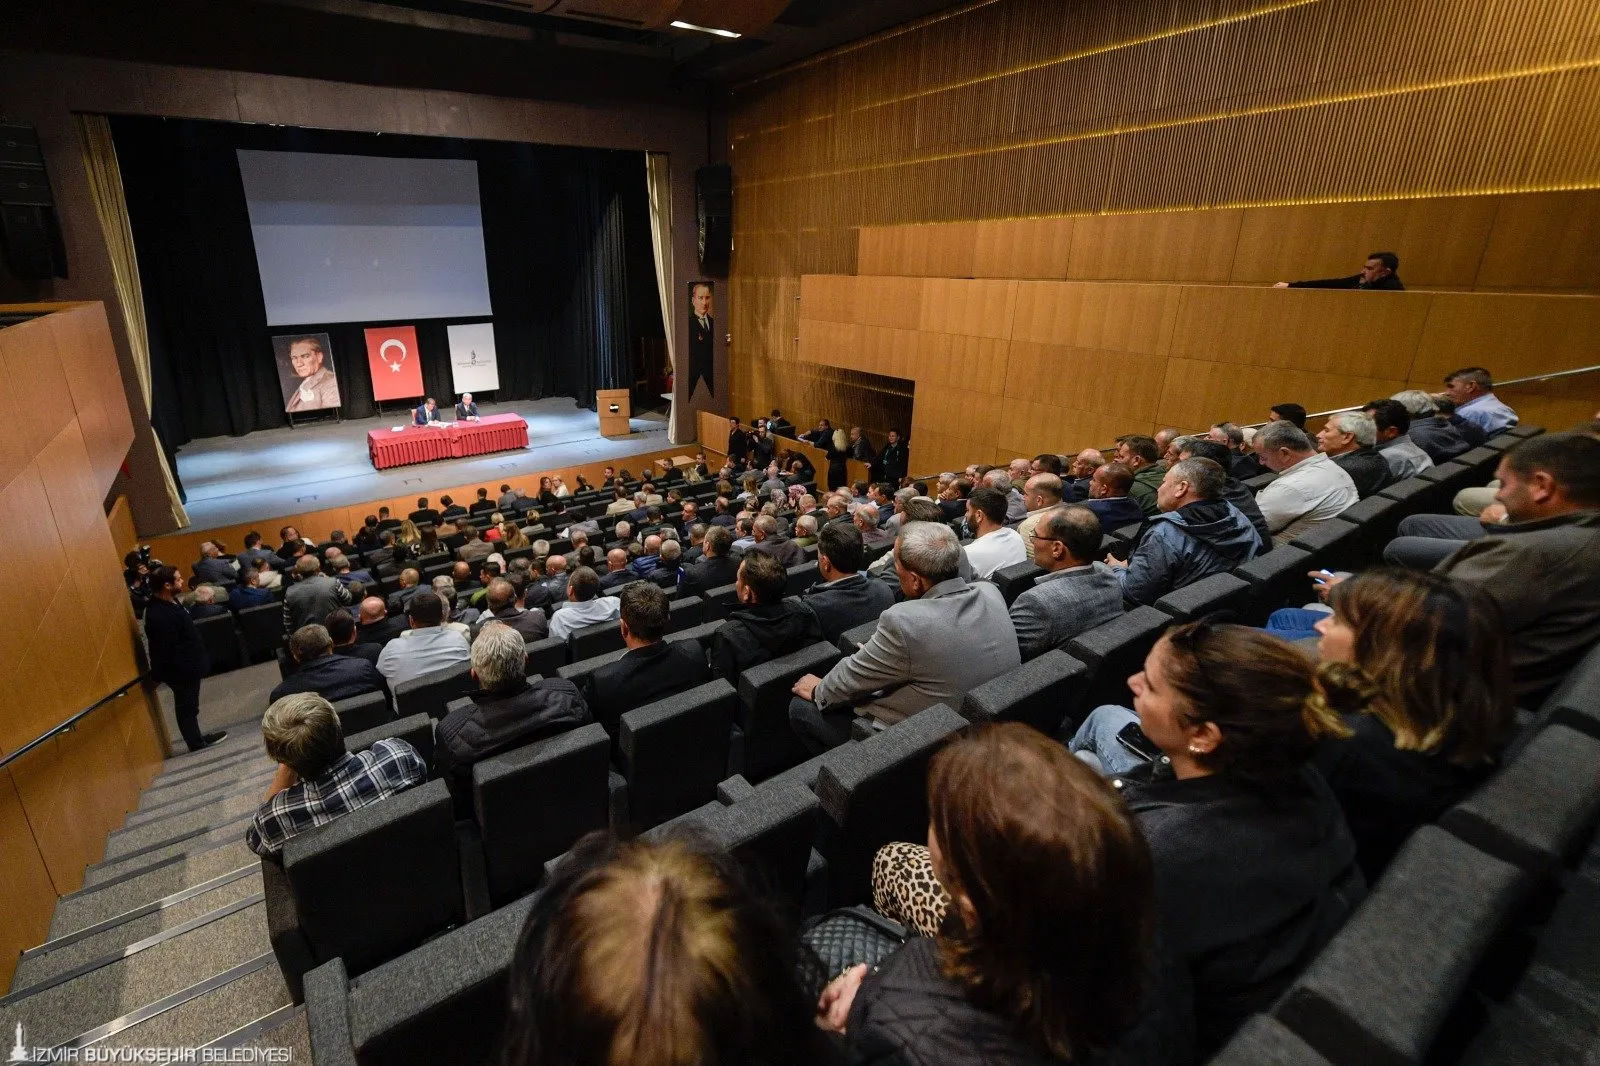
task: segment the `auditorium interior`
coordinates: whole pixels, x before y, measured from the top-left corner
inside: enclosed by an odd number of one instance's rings
[[[1048,1063],[1487,1066],[1600,1063],[1600,10],[1592,0],[83,0],[0,6],[0,381],[13,400],[0,429],[0,1044],[9,1062],[212,1061],[344,1064]]]

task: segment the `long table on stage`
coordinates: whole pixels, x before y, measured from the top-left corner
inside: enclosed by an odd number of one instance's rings
[[[490,415],[477,422],[460,421],[427,427],[407,426],[401,430],[385,429],[373,430],[368,433],[369,453],[375,469],[524,448],[529,444],[527,422],[517,414]]]

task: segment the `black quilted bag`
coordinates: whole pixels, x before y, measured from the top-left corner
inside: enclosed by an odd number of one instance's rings
[[[815,999],[832,979],[853,966],[864,963],[873,968],[908,940],[908,929],[863,905],[858,905],[831,912],[814,919],[803,927],[799,937],[802,945],[801,981]]]

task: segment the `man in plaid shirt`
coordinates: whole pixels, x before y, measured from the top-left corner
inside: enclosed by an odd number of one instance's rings
[[[286,840],[297,834],[332,821],[345,814],[424,782],[428,768],[416,750],[403,739],[385,739],[360,754],[348,754],[339,721],[331,703],[315,693],[294,693],[272,703],[261,721],[266,752],[280,765],[263,804],[246,832],[247,845],[258,855],[278,856]]]

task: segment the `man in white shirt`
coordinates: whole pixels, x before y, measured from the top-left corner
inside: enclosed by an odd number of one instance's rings
[[[985,581],[998,569],[1027,559],[1026,547],[1016,530],[1007,526],[1008,495],[999,489],[986,486],[973,491],[968,500],[967,521],[976,538],[964,548],[976,579]]]
[[[444,626],[444,602],[438,594],[425,588],[411,597],[406,609],[410,629],[387,643],[378,657],[377,669],[386,678],[391,691],[401,683],[433,671],[470,662],[470,646],[465,636],[454,628]]]
[[[1252,445],[1265,467],[1281,475],[1257,494],[1256,502],[1273,535],[1273,546],[1282,546],[1316,523],[1332,518],[1357,502],[1359,495],[1350,476],[1326,455],[1316,451],[1312,440],[1290,420],[1268,422],[1255,435]]]
[[[619,596],[600,596],[598,576],[592,568],[580,566],[572,571],[567,582],[567,603],[555,610],[550,621],[549,636],[567,639],[575,632],[593,624],[619,619],[621,603]]]
[[[1492,376],[1489,371],[1480,367],[1467,367],[1452,372],[1445,377],[1445,393],[1456,405],[1456,414],[1480,427],[1491,436],[1518,424],[1518,417],[1513,409],[1494,396]]]

